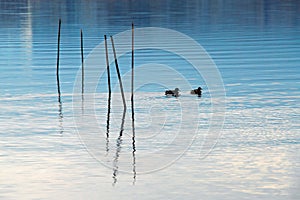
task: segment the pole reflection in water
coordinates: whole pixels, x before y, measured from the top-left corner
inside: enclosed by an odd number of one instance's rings
[[[133,162],[133,185],[135,184],[136,180],[136,157],[135,152],[136,154],[135,139],[135,129],[134,122],[134,118],[132,118],[132,130],[133,134],[132,139],[132,146],[133,152],[132,150]]]
[[[122,120],[120,129],[120,133],[118,138],[117,140],[116,151],[113,163],[113,186],[117,183],[118,167],[118,161],[120,156],[122,140],[122,135],[123,135],[125,119],[126,113],[126,109],[124,109],[123,112]]]
[[[62,107],[62,103],[60,98],[60,94],[59,97],[58,101],[59,109],[58,108],[59,115],[59,130],[60,134],[63,134],[64,130],[63,125],[63,116]]]
[[[110,120],[111,104],[111,97],[109,94],[108,101],[108,106],[107,117],[106,132],[106,151],[108,155],[109,149],[109,134],[110,124]]]
[[[84,94],[81,94],[82,98],[81,105],[81,114],[84,115]]]

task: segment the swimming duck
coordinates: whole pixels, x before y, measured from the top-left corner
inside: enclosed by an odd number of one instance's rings
[[[165,91],[165,95],[171,95],[175,97],[178,97],[179,95],[179,88],[175,88],[175,90],[167,90]]]
[[[200,97],[202,94],[202,89],[203,88],[199,87],[196,89],[191,90],[191,94],[196,94]]]

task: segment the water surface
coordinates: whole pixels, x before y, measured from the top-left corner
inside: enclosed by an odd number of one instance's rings
[[[300,144],[299,129],[300,109],[299,105],[300,43],[300,5],[298,1],[189,1],[185,2],[171,1],[29,1],[0,1],[0,103],[1,107],[0,124],[0,199],[7,199],[114,199],[299,199],[299,154]],[[136,28],[149,27],[169,28],[184,33],[202,45],[214,61],[222,77],[226,93],[226,109],[224,126],[217,143],[208,156],[202,158],[201,149],[212,118],[211,95],[204,80],[195,74],[189,63],[170,53],[152,49],[137,51],[135,61],[137,67],[154,62],[170,66],[185,78],[191,87],[203,86],[202,98],[189,95],[187,87],[182,89],[179,99],[164,97],[163,89],[175,87],[178,82],[173,76],[165,76],[166,80],[170,80],[170,85],[165,86],[152,84],[137,88],[135,99],[135,139],[132,130],[129,85],[125,84],[128,109],[125,114],[123,135],[120,139],[123,112],[115,69],[111,70],[113,91],[109,125],[109,139],[106,138],[108,110],[106,76],[99,82],[96,93],[95,110],[86,102],[80,106],[81,96],[74,95],[78,103],[73,103],[76,76],[80,69],[80,28],[84,33],[84,56],[88,56],[96,46],[102,42],[104,34],[113,35],[130,29],[132,20]],[[56,67],[57,31],[59,17],[62,21],[60,73],[62,105],[57,102]],[[121,73],[125,76],[130,70],[130,54],[120,58]],[[82,144],[78,132],[94,137],[89,146]],[[154,168],[163,164],[168,164],[155,172],[144,173],[145,166]],[[96,127],[86,120],[91,113],[97,121]],[[197,104],[198,109],[189,109],[188,105]],[[179,160],[171,162],[167,159],[179,156]],[[199,125],[198,132],[193,128]],[[179,45],[184,41],[177,40]],[[99,66],[106,61],[101,60]]]

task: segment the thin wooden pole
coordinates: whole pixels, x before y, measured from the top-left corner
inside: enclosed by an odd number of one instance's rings
[[[81,57],[82,71],[82,94],[84,94],[84,59],[83,44],[83,33],[82,28],[80,32],[81,34]]]
[[[107,37],[108,36],[104,35],[105,43],[106,62],[107,68],[108,87],[108,94],[109,92],[108,100],[108,104],[107,121],[107,130],[106,134],[108,140],[109,137],[109,131],[110,119],[111,103],[111,87],[110,74],[110,70],[108,54],[107,41]]]
[[[124,107],[124,110],[126,110],[126,104],[125,97],[124,93],[123,88],[121,77],[119,69],[118,64],[116,53],[114,45],[113,37],[111,36],[110,35],[113,50],[115,63],[117,73],[119,81],[121,93],[122,94],[122,98]]]
[[[131,99],[132,115],[132,121],[134,121],[134,25],[132,22],[132,54],[131,65],[132,63],[131,68]]]
[[[119,136],[122,137],[124,129],[124,126],[126,114],[126,107],[124,107],[122,118],[121,127],[120,128],[120,132]]]
[[[133,162],[133,184],[135,184],[136,180],[136,156],[135,137],[135,133],[134,116],[134,25],[132,22],[132,49],[131,66],[131,98],[132,116],[132,144],[133,152],[132,150]]]
[[[61,19],[59,19],[58,35],[57,50],[57,60],[56,73],[57,83],[58,95],[59,111],[59,120],[60,126],[59,124],[61,131],[60,129],[60,134],[63,134],[63,117],[62,108],[61,95],[60,86],[59,73],[59,69],[60,53],[60,41],[61,25]]]
[[[60,104],[61,102],[61,95],[60,86],[59,73],[59,69],[60,53],[60,41],[61,25],[61,19],[59,19],[58,35],[57,51],[57,61],[56,74],[57,80],[58,96],[58,100]]]
[[[107,40],[107,36],[105,35],[104,34],[105,44],[106,60],[107,70],[108,86],[109,100],[111,96],[111,87],[110,72],[109,60],[108,55]]]

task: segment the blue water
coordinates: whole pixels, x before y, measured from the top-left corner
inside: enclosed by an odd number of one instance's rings
[[[0,199],[112,199],[299,199],[300,103],[300,28],[300,1],[199,1],[195,0],[183,2],[169,0],[165,1],[60,1],[2,0],[0,4],[0,101],[1,108],[0,123]],[[103,34],[112,35],[117,38],[117,34],[130,30],[133,21],[138,35],[138,28],[153,27],[166,28],[180,32],[193,39],[203,47],[215,64],[220,74],[226,96],[225,113],[213,109],[214,102],[220,102],[204,77],[195,70],[190,63],[178,55],[159,49],[144,49],[135,51],[136,80],[154,80],[149,84],[143,84],[136,88],[135,101],[135,139],[132,130],[129,78],[131,66],[130,52],[119,57],[120,68],[124,83],[127,108],[123,135],[120,139],[123,110],[116,71],[112,61],[111,72],[113,89],[110,122],[107,123],[107,87],[106,74],[100,77],[94,94],[86,96],[83,102],[76,86],[81,69],[80,46],[80,28],[84,35],[84,56],[87,63],[94,51],[103,47]],[[57,35],[59,17],[62,21],[60,59],[61,104],[58,103],[56,72]],[[164,97],[164,90],[180,87],[182,93],[179,98]],[[105,59],[99,60],[96,65],[86,67],[93,74],[105,66]],[[174,38],[174,43],[187,52],[191,50],[183,38]],[[203,87],[203,94],[201,98],[189,95],[189,88]],[[207,138],[217,142],[215,146],[205,150]],[[154,41],[169,35],[153,35],[145,40]],[[213,126],[220,124],[223,116],[225,120],[220,132]],[[122,45],[116,40],[117,52],[121,51]],[[90,80],[87,71],[86,88]],[[158,82],[162,76],[166,84]],[[108,124],[110,137],[106,138]]]

